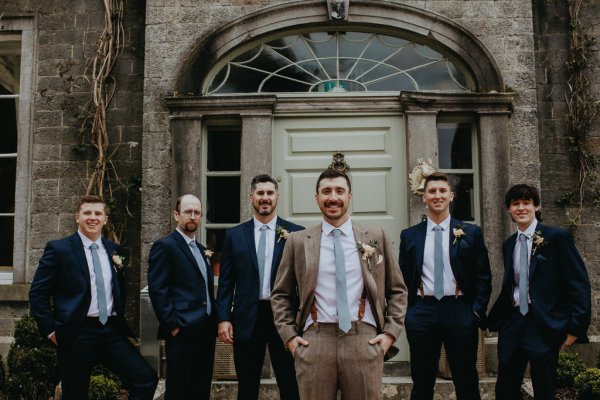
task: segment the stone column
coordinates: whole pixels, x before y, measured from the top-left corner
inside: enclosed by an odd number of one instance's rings
[[[251,179],[256,175],[261,173],[272,174],[272,115],[269,113],[258,113],[256,114],[248,114],[242,115],[241,161],[241,188],[240,192],[241,220],[243,221],[252,217],[252,208],[248,200]]]
[[[172,141],[172,156],[173,160],[172,171],[172,197],[171,202],[173,206],[176,200],[181,194],[191,193],[202,199],[202,121],[201,116],[196,116],[192,117],[172,117],[171,121]]]
[[[436,123],[437,111],[405,111],[406,118],[407,158],[407,172],[410,173],[417,163],[418,158],[431,159],[436,170],[438,169],[438,148],[437,127]],[[427,214],[421,197],[415,195],[409,191],[408,205],[409,209],[408,215],[409,221],[408,225],[411,226],[420,222],[423,214]]]

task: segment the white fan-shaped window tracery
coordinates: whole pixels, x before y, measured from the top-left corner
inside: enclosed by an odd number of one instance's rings
[[[465,92],[473,91],[473,79],[451,59],[430,47],[405,39],[376,33],[356,32],[311,32],[285,36],[258,45],[234,57],[222,66],[205,87],[204,94],[298,92],[382,92],[409,90],[432,90]]]

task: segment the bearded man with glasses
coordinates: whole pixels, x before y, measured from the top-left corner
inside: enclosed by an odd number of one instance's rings
[[[154,243],[149,254],[148,284],[151,301],[159,322],[158,338],[165,340],[167,360],[166,400],[185,399],[209,399],[212,375],[216,334],[216,324],[214,309],[214,276],[207,257],[207,249],[197,242],[196,234],[202,215],[200,200],[195,195],[187,194],[180,197],[177,201],[173,216],[177,223],[176,229],[170,234]]]

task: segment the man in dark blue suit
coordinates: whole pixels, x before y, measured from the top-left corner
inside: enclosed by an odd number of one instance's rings
[[[279,196],[277,182],[268,175],[258,175],[252,179],[249,198],[254,210],[254,218],[228,230],[225,236],[222,256],[217,299],[217,313],[219,338],[225,343],[233,344],[235,365],[238,378],[238,399],[258,399],[260,380],[267,345],[279,389],[281,399],[299,399],[293,358],[285,348],[276,330],[270,302],[270,294],[273,287],[287,236],[291,232],[300,230],[304,228],[278,217],[275,211]]]
[[[558,352],[561,347],[568,347],[576,342],[587,343],[586,332],[591,320],[591,290],[586,268],[575,246],[571,235],[564,229],[544,225],[539,222],[540,197],[537,189],[529,185],[519,184],[510,188],[505,197],[505,206],[519,229],[503,242],[504,273],[501,292],[489,315],[489,330],[499,331],[498,346],[498,376],[496,386],[496,399],[503,400],[521,399],[520,389],[526,367],[529,361],[535,399],[555,399]]]
[[[91,369],[99,361],[119,376],[129,389],[129,399],[152,399],[158,380],[157,376],[127,337],[134,337],[124,319],[125,301],[125,288],[123,280],[123,257],[119,255],[120,249],[117,244],[101,237],[102,229],[108,220],[105,203],[100,197],[86,196],[80,199],[76,216],[79,231],[67,238],[48,242],[31,285],[30,294],[31,313],[36,320],[40,330],[57,348],[62,384],[62,400],[76,400],[87,399]]]
[[[480,399],[476,366],[478,335],[478,328],[484,326],[487,307],[491,291],[491,275],[488,256],[481,228],[450,217],[449,206],[454,197],[447,175],[437,172],[426,177],[423,200],[427,207],[427,220],[401,232],[399,262],[408,290],[408,308],[405,323],[410,349],[413,386],[411,400],[432,399],[442,343],[444,344],[458,400]]]
[[[166,355],[167,359],[166,400],[209,399],[210,395],[216,336],[216,322],[214,316],[214,279],[209,260],[212,253],[197,242],[196,235],[202,215],[200,200],[195,196],[188,194],[178,198],[173,215],[178,227],[170,234],[154,243],[149,254],[148,284],[151,301],[159,322],[159,338],[165,339]]]

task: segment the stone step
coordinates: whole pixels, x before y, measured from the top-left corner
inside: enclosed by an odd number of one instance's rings
[[[412,380],[408,377],[384,377],[382,383],[382,400],[398,400],[410,398],[410,393],[412,386]],[[237,381],[213,381],[211,399],[214,400],[228,400],[237,398]],[[450,380],[438,379],[436,383],[435,394],[435,399],[455,400],[454,386]],[[262,400],[278,400],[280,398],[275,379],[262,379],[259,398]],[[482,400],[494,399],[494,392],[495,378],[485,378],[480,380],[480,388]],[[159,400],[164,400],[164,380],[160,380],[154,399]]]

